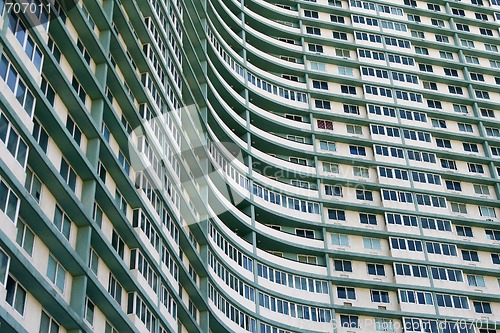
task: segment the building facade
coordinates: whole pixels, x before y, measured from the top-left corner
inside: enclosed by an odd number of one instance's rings
[[[0,332],[44,333],[115,332],[252,332],[257,333],[368,332],[495,333],[500,323],[500,13],[500,0],[426,1],[292,0],[84,0],[27,1],[21,4],[0,0],[0,243]]]

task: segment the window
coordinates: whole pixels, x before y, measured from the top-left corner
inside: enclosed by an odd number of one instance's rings
[[[356,190],[356,196],[357,200],[360,200],[373,201],[373,196],[372,191],[362,190]]]
[[[321,35],[321,32],[320,28],[307,26],[306,29],[306,33],[309,34],[317,35]]]
[[[390,237],[390,240],[391,248],[397,250],[406,250],[414,252],[423,252],[422,243],[421,241],[417,240]]]
[[[387,291],[371,290],[371,298],[372,302],[379,303],[388,303],[390,302],[389,298],[389,294]]]
[[[466,55],[465,58],[466,62],[469,63],[479,65],[479,58],[478,58],[474,56]]]
[[[28,150],[28,146],[9,121],[3,113],[0,113],[0,140],[6,145],[7,149],[16,159],[23,168],[25,167],[27,156]]]
[[[500,230],[493,230],[487,229],[486,231],[485,229],[486,237],[489,240],[500,240]]]
[[[484,195],[488,195],[490,194],[489,187],[486,185],[477,184],[473,184],[474,192],[477,194]]]
[[[372,104],[368,105],[368,109],[369,113],[378,115],[382,115],[391,117],[395,118],[396,116],[395,109],[393,108],[384,107],[372,105],[370,105]]]
[[[328,209],[328,218],[332,220],[338,220],[345,221],[346,219],[345,215],[345,211],[332,209]]]
[[[452,148],[450,140],[446,139],[436,138],[436,143],[437,147],[446,148],[451,149]]]
[[[354,315],[340,315],[340,321],[341,327],[346,328],[358,328],[359,326],[359,317]]]
[[[401,263],[396,263],[394,264],[395,270],[395,275],[410,276],[422,278],[427,278],[428,274],[426,266],[413,265]]]
[[[82,133],[81,131],[69,114],[67,116],[66,124],[66,128],[77,144],[78,145],[80,145]]]
[[[331,239],[332,245],[347,246],[349,246],[349,240],[348,235],[335,233],[333,234],[331,234]]]
[[[348,299],[355,300],[356,298],[355,288],[346,287],[337,287],[337,294],[338,298],[343,299]]]
[[[459,131],[469,133],[473,133],[473,129],[472,125],[463,123],[459,123],[457,124]]]
[[[72,78],[72,86],[74,90],[78,96],[80,98],[81,102],[85,104],[87,96],[87,94],[82,86],[78,80],[74,75]]]
[[[9,269],[9,263],[10,259],[4,251],[0,247],[0,284],[4,286],[5,286],[8,273]]]
[[[462,143],[463,145],[464,151],[469,152],[473,152],[477,153],[479,152],[477,144],[469,143]]]
[[[431,119],[432,126],[436,128],[447,128],[446,121],[441,119]]]
[[[331,152],[335,152],[336,150],[336,144],[335,142],[325,141],[320,141],[320,149],[322,150],[326,150]]]
[[[414,92],[409,92],[397,90],[395,91],[396,97],[396,98],[402,100],[415,102],[422,103],[423,99],[421,94],[413,93]]]
[[[302,116],[290,114],[285,114],[285,118],[296,121],[301,122],[302,122],[303,119]]]
[[[407,150],[408,154],[408,158],[411,160],[417,161],[419,162],[436,163],[436,158],[435,154],[411,150]]]
[[[474,309],[476,313],[488,314],[492,314],[492,311],[490,303],[486,302],[474,301],[473,302]]]
[[[30,193],[37,203],[40,203],[42,184],[39,178],[35,175],[31,169],[32,168],[27,168],[26,173],[25,185],[25,189]]]
[[[440,58],[449,60],[453,60],[454,58],[453,53],[445,51],[440,51],[439,50]]]
[[[427,100],[427,105],[429,108],[438,109],[442,109],[442,105],[441,101],[436,100],[432,100],[431,99]]]
[[[108,286],[108,292],[115,301],[120,305],[121,305],[122,291],[122,287],[118,282],[114,276],[110,273],[109,275]]]
[[[342,197],[342,188],[341,186],[329,185],[325,185],[325,193],[326,195]]]
[[[453,108],[454,112],[466,114],[468,114],[468,109],[466,105],[453,104]]]
[[[456,162],[452,160],[442,159],[441,160],[441,166],[444,168],[453,170],[457,170],[456,163]]]
[[[392,224],[408,226],[417,227],[418,225],[417,218],[416,216],[408,215],[404,215],[392,213],[386,213],[386,221],[388,224]]]
[[[474,275],[467,275],[467,279],[468,283],[469,286],[478,287],[485,287],[485,282],[483,277],[482,276]]]
[[[316,265],[317,263],[317,258],[316,256],[302,255],[297,255],[297,260],[302,263],[304,263]]]
[[[334,39],[338,39],[347,41],[348,37],[347,39],[347,34],[343,32],[334,31],[333,30],[332,35]]]
[[[329,173],[333,173],[338,174],[339,172],[339,166],[336,164],[326,162],[322,162],[323,167],[323,171]]]
[[[450,204],[452,213],[453,212],[456,213],[466,214],[467,212],[466,205],[462,203],[451,202]]]
[[[356,176],[365,178],[369,178],[369,172],[368,168],[360,167],[353,167],[353,175]]]
[[[463,95],[463,91],[461,87],[455,86],[448,86],[449,93],[454,94]]]
[[[41,316],[39,333],[59,333],[59,324],[50,316],[43,310],[42,309]]]
[[[488,100],[490,99],[489,92],[480,90],[475,90],[475,94],[477,98],[482,99],[488,99]]]
[[[444,21],[442,20],[435,19],[431,19],[431,24],[435,26],[440,28],[444,28]]]
[[[457,181],[445,180],[446,188],[450,190],[459,191],[461,191],[461,185],[459,181]]]
[[[304,15],[305,17],[314,18],[319,18],[319,13],[317,11],[305,10],[304,11]]]
[[[44,128],[40,125],[37,119],[34,119],[33,133],[32,134],[35,140],[39,145],[43,152],[45,153],[47,152],[48,142],[48,135]]]
[[[344,24],[345,22],[345,20],[343,16],[334,15],[330,15],[330,18],[331,22]]]
[[[347,124],[346,127],[347,133],[352,134],[361,135],[363,134],[363,130],[361,126],[357,125],[355,125]]]
[[[404,303],[411,303],[420,304],[425,305],[423,304],[431,305],[433,304],[432,295],[432,294],[428,292],[424,292],[409,290],[399,290],[400,301]]]
[[[99,256],[98,256],[96,251],[92,248],[90,250],[89,261],[88,266],[93,273],[97,276],[99,261]]]
[[[331,105],[330,101],[322,100],[315,100],[315,107],[319,109],[325,109],[329,110],[331,109]]]
[[[470,163],[468,163],[468,166],[469,172],[474,173],[479,173],[483,174],[484,173],[484,169],[482,165],[478,164]]]
[[[487,51],[494,52],[498,52],[498,47],[496,45],[490,44],[484,44],[486,52]]]
[[[469,305],[468,298],[463,296],[459,296],[443,294],[436,294],[437,302],[438,306],[443,307],[462,309],[469,309]]]
[[[408,20],[414,22],[420,23],[421,21],[421,19],[419,15],[409,14],[407,14]]]
[[[69,240],[71,231],[71,221],[64,211],[56,204],[53,222],[54,225],[61,234],[68,240]]]
[[[448,76],[457,77],[458,77],[458,71],[456,69],[444,68],[443,71],[444,69],[444,74]]]
[[[94,309],[95,307],[91,300],[87,297],[86,298],[86,304],[84,317],[86,321],[91,325],[89,326],[93,326],[94,320]]]
[[[496,254],[492,253],[491,256],[493,264],[500,265],[500,254]]]
[[[46,275],[53,284],[62,292],[64,292],[65,283],[66,277],[66,271],[62,265],[50,254],[49,255],[48,262],[47,271]]]
[[[447,220],[436,219],[430,218],[426,218],[422,217],[420,220],[421,222],[422,228],[426,229],[430,229],[434,230],[451,232],[451,222]]]
[[[495,209],[492,207],[483,206],[479,206],[479,211],[481,216],[489,217],[494,218],[496,217]]]
[[[334,126],[332,121],[322,120],[318,119],[317,122],[317,127],[320,129],[333,130]]]
[[[466,250],[461,250],[462,254],[462,259],[465,261],[479,262],[479,259],[478,254],[476,251]]]
[[[314,44],[308,44],[308,47],[309,51],[313,52],[322,53],[323,53],[323,47],[322,45]]]
[[[73,169],[64,158],[61,158],[60,173],[60,174],[64,180],[68,185],[73,192],[75,191],[76,187],[76,174],[74,170]]]
[[[339,57],[346,58],[344,59],[350,58],[350,51],[346,49],[340,49],[336,48],[335,51],[335,55]]]
[[[377,225],[377,220],[376,215],[373,214],[359,213],[360,221],[360,223],[365,224],[373,225]]]
[[[352,155],[365,156],[366,156],[366,151],[365,147],[359,146],[350,145],[349,147],[351,156]]]
[[[6,57],[3,53],[0,59],[0,76],[5,82],[11,91],[15,95],[17,100],[21,105],[29,116],[32,116],[35,105],[35,98],[28,87],[26,85],[17,71],[11,63]]]
[[[412,193],[408,192],[382,189],[382,196],[383,200],[391,201],[395,201],[405,203],[412,203],[413,201]]]
[[[312,80],[313,88],[318,89],[328,90],[328,82],[324,81]]]
[[[344,104],[343,107],[344,113],[359,115],[359,107],[355,105],[350,105]]]
[[[467,237],[473,237],[473,232],[471,227],[465,226],[456,226],[457,235]]]
[[[356,87],[352,86],[341,85],[341,92],[345,94],[349,94],[356,95]]]
[[[381,250],[381,243],[380,239],[374,238],[368,238],[364,237],[363,240],[363,244],[365,249],[376,250]]]
[[[439,175],[414,171],[412,171],[412,179],[416,182],[433,184],[437,185],[441,185],[441,180]]]
[[[352,272],[352,265],[351,261],[345,260],[334,260],[334,267],[335,271],[348,272]]]
[[[482,28],[478,29],[480,30],[480,34],[482,35],[489,36],[493,36],[493,31],[490,29]]]
[[[19,219],[17,223],[17,229],[16,242],[20,247],[24,249],[29,256],[32,256],[33,252],[35,237],[35,236],[32,230],[20,219]]]
[[[476,81],[485,82],[484,76],[483,74],[475,73],[470,73],[470,76],[471,80]]]
[[[306,166],[307,164],[307,160],[300,158],[294,157],[290,157],[289,160],[292,164],[293,163]]]
[[[369,275],[384,276],[385,276],[385,269],[383,264],[379,264],[367,263],[367,270]]]
[[[489,109],[486,109],[482,108],[481,107],[480,112],[483,117],[495,118],[495,114],[493,110]]]
[[[473,41],[471,40],[461,39],[460,41],[462,45],[463,46],[469,48],[474,48],[475,46]]]
[[[298,236],[306,238],[314,239],[314,232],[313,230],[305,229],[295,229],[295,234]]]
[[[431,72],[431,73],[433,72],[433,68],[432,65],[426,64],[419,64],[419,70],[425,72]]]
[[[6,288],[6,297],[5,301],[18,312],[23,317],[24,313],[27,292],[10,274],[7,279]]]
[[[430,254],[436,254],[450,256],[457,256],[456,246],[455,245],[445,244],[433,242],[425,242],[427,251]]]
[[[116,231],[113,228],[112,237],[112,243],[111,241],[112,246],[115,250],[120,258],[123,259],[124,255],[124,243],[123,241]]]

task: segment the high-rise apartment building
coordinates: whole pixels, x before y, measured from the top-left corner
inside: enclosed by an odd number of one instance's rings
[[[320,332],[497,333],[500,315],[500,0],[371,0],[48,0],[0,1],[0,333],[132,332],[171,333],[202,332],[305,333]]]

